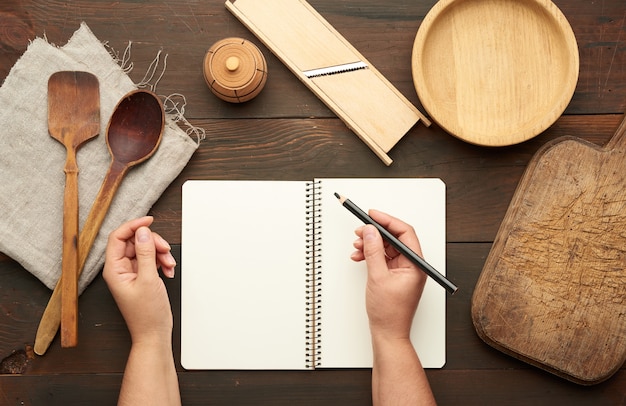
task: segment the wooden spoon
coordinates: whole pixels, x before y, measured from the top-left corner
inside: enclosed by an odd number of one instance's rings
[[[136,90],[126,94],[118,104],[109,122],[107,132],[107,145],[112,158],[110,166],[79,237],[79,261],[78,274],[81,274],[89,252],[95,240],[113,198],[124,176],[130,168],[146,160],[154,154],[160,143],[165,123],[163,105],[157,96],[146,90]],[[61,323],[61,297],[59,284],[57,284],[42,317],[37,332],[34,349],[36,354],[41,355],[45,353],[54,337]]]
[[[82,144],[98,135],[100,128],[100,103],[98,79],[90,72],[62,71],[52,74],[48,83],[48,125],[50,135],[66,147],[66,159],[64,171],[66,175],[63,214],[63,235],[61,289],[62,302],[61,309],[62,347],[73,347],[77,345],[77,317],[78,243],[78,167],[75,153]]]

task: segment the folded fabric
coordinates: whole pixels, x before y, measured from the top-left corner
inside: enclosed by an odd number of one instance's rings
[[[54,288],[61,273],[62,253],[63,199],[65,180],[64,168],[66,152],[62,144],[50,137],[47,126],[47,86],[50,75],[57,71],[85,71],[93,73],[99,79],[101,116],[100,135],[80,147],[77,154],[78,167],[79,219],[81,230],[110,164],[110,157],[106,144],[106,128],[116,104],[126,93],[137,88],[117,61],[94,35],[84,22],[65,46],[57,47],[40,38],[35,39],[13,67],[0,88],[0,181],[0,251],[13,258],[50,288]],[[186,165],[198,146],[199,141],[191,137],[177,125],[175,118],[168,114],[161,145],[152,158],[129,171],[118,190],[87,260],[79,285],[81,293],[102,268],[108,234],[126,220],[145,215],[167,187]]]

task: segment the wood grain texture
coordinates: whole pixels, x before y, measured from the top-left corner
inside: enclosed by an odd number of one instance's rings
[[[226,1],[226,7],[272,51],[306,87],[315,94],[387,165],[391,165],[392,159],[388,154],[392,147],[419,121],[429,127],[430,121],[398,91],[381,73],[305,0],[275,0],[263,3],[255,1]],[[336,74],[308,77],[304,71],[339,67]],[[368,68],[351,71],[341,71],[341,65],[363,62]]]
[[[65,146],[67,156],[64,168],[66,178],[63,205],[62,268],[60,283],[61,289],[61,328],[62,346],[67,347],[75,347],[78,343],[77,325],[78,321],[78,264],[79,204],[77,150],[85,143],[99,135],[100,129],[100,95],[98,78],[89,72],[62,71],[52,74],[48,82],[48,131],[51,137]]]
[[[11,52],[0,54],[0,72],[7,72],[35,36],[46,36],[51,42],[60,45],[64,44],[82,21],[86,21],[97,36],[106,41],[116,51],[123,52],[129,40],[133,40],[132,58],[136,66],[130,75],[139,82],[160,48],[168,54],[168,70],[159,87],[161,94],[177,92],[184,94],[188,101],[187,115],[191,118],[294,117],[333,117],[332,113],[294,77],[268,49],[257,43],[268,60],[268,70],[272,73],[266,89],[254,103],[244,106],[229,106],[215,100],[202,83],[202,59],[209,46],[226,35],[254,39],[250,32],[225,10],[222,1],[189,2],[185,0],[172,0],[165,3],[134,1],[102,1],[74,0],[69,2],[32,0],[12,0],[0,3],[0,11],[6,13],[5,18],[19,19],[21,28],[12,32],[23,37],[20,44],[7,37],[0,39],[0,47],[11,47]],[[421,106],[413,85],[410,62],[412,46],[421,21],[436,1],[389,0],[382,5],[370,0],[342,2],[327,0],[311,0],[310,4],[346,37],[404,95],[417,107]],[[626,110],[626,102],[624,97],[626,52],[623,47],[624,5],[614,0],[599,6],[591,2],[559,0],[555,2],[572,26],[580,51],[580,74],[575,94],[565,114],[619,114]]]
[[[514,147],[500,148],[482,148],[459,141],[434,125],[429,128],[413,129],[399,143],[394,158],[399,165],[385,166],[337,119],[299,119],[295,125],[291,119],[235,120],[194,120],[193,123],[207,129],[207,139],[193,156],[188,165],[152,208],[151,212],[156,218],[155,229],[173,243],[180,243],[181,187],[185,179],[259,179],[308,180],[311,176],[322,177],[441,177],[447,185],[447,240],[453,242],[484,242],[493,241],[519,180],[532,156],[543,144],[561,136],[574,135],[598,145],[603,145],[610,139],[622,118],[621,114],[596,116],[566,116],[537,138]]]
[[[486,342],[507,353],[578,383],[589,385],[608,379],[626,361],[626,308],[623,301],[626,296],[626,253],[623,246],[626,223],[624,208],[626,204],[625,119],[605,149],[570,136],[549,142],[534,156],[521,180],[502,223],[475,289],[472,304],[472,317],[478,333]]]
[[[219,41],[212,45],[206,54],[203,63],[203,74],[207,85],[216,96],[225,101],[239,103],[248,101],[255,97],[263,88],[267,79],[267,64],[264,56],[254,44],[244,39],[230,37]]]
[[[100,188],[78,237],[77,278],[81,275],[88,256],[119,186],[130,169],[150,158],[157,151],[162,138],[165,121],[165,115],[161,101],[153,92],[142,89],[129,92],[120,100],[115,108],[107,128],[106,141],[111,157],[111,162]],[[57,283],[43,314],[37,331],[34,348],[36,354],[43,355],[49,346],[63,320],[59,314],[62,309],[62,285]]]
[[[180,188],[186,179],[264,179],[303,180],[318,177],[440,177],[447,183],[447,273],[462,288],[447,303],[447,365],[441,370],[427,372],[439,405],[556,405],[626,405],[626,370],[623,365],[611,379],[592,387],[578,386],[506,355],[481,342],[472,325],[470,306],[472,293],[505,213],[528,163],[543,145],[561,136],[576,136],[603,147],[614,133],[626,108],[626,36],[624,29],[626,6],[622,0],[590,1],[555,1],[572,26],[580,52],[580,75],[574,95],[563,116],[541,135],[521,144],[503,148],[486,148],[470,145],[452,137],[436,125],[414,127],[393,149],[394,164],[387,168],[355,135],[233,16],[224,8],[224,0],[151,2],[144,0],[8,0],[0,2],[0,77],[2,81],[33,38],[45,35],[51,42],[62,46],[83,21],[116,51],[121,53],[132,39],[131,60],[135,63],[130,77],[139,82],[160,48],[168,55],[166,71],[157,89],[158,94],[182,93],[187,98],[186,117],[207,131],[207,137],[183,172],[150,211],[155,217],[154,229],[172,242],[181,273],[185,271],[180,259]],[[0,376],[0,403],[34,405],[115,404],[130,344],[127,329],[102,278],[96,278],[80,298],[79,329],[82,344],[72,349],[62,349],[57,338],[44,357],[34,357],[31,350],[38,322],[51,292],[15,262],[0,253],[0,357],[8,368]],[[370,403],[369,370],[321,371],[301,374],[264,372],[238,373],[183,371],[179,363],[180,284],[178,278],[166,281],[175,318],[174,347],[184,405],[283,404],[331,404],[362,405]],[[309,0],[311,4],[413,104],[420,108],[411,73],[411,51],[417,29],[436,0]],[[217,99],[206,86],[202,73],[202,60],[210,45],[227,36],[238,36],[254,41],[267,58],[269,76],[265,88],[255,99],[235,106]]]
[[[611,379],[594,387],[581,387],[519,362],[485,345],[474,332],[469,315],[470,291],[461,289],[448,304],[447,314],[448,320],[448,363],[444,369],[426,371],[440,404],[456,405],[461,398],[466,405],[484,405],[486,401],[499,404],[526,405],[531,398],[534,404],[550,406],[563,401],[573,405],[619,405],[626,385],[626,370],[622,369]],[[95,405],[108,405],[116,398],[129,349],[128,333],[102,278],[97,278],[81,298],[81,315],[80,326],[81,342],[88,342],[89,346],[80,345],[73,349],[62,349],[56,340],[46,355],[30,360],[21,376],[0,376],[0,397],[25,401],[26,405],[79,405],[88,400]],[[174,349],[184,405],[216,404],[221,405],[246,404],[335,404],[360,405],[369,404],[371,374],[369,370],[348,370],[293,373],[282,371],[202,371],[184,372],[179,363],[180,339],[174,335]],[[45,306],[47,289],[17,265],[6,259],[0,268],[0,303],[9,303],[4,292],[16,303],[12,307],[2,306],[12,314],[0,313],[0,331],[5,332],[9,326],[15,330],[13,341],[0,340],[0,350],[4,354],[18,348],[23,352],[22,338],[34,333],[37,324],[29,319]],[[448,244],[448,265],[460,286],[474,286],[491,244]],[[179,329],[180,316],[180,285],[178,279],[166,282],[174,313],[175,330]],[[180,265],[180,246],[173,246],[173,253]]]
[[[180,383],[184,405],[202,405],[231,406],[235,404],[274,405],[280,406],[298,404],[310,406],[334,404],[357,405],[369,405],[369,371],[359,370],[346,375],[338,371],[323,371],[312,374],[303,373],[295,380],[287,373],[273,372],[263,373],[261,379],[254,373],[233,373],[191,374],[181,377]],[[551,406],[560,402],[572,405],[624,405],[624,394],[619,392],[615,385],[608,382],[603,391],[590,391],[586,388],[572,387],[559,381],[546,383],[545,377],[533,370],[513,371],[480,370],[476,371],[454,371],[443,374],[439,372],[429,373],[429,379],[435,391],[443,394],[438,398],[439,404],[458,404],[461,398],[465,406],[484,406],[484,391],[494,387],[510,387],[508,391],[496,391],[491,397],[497,405],[526,406],[531,399],[534,406]],[[9,398],[17,404],[54,406],[109,405],[116,403],[115,389],[121,384],[121,374],[110,374],[94,375],[81,374],[70,376],[66,375],[46,376],[10,376],[2,378],[14,389]],[[451,388],[447,383],[451,379],[459,383]],[[77,388],[92,388],[77,394]]]
[[[551,0],[515,1],[477,0],[473,1],[441,0],[429,12],[419,28],[413,48],[412,67],[414,83],[421,101],[432,118],[450,133],[467,142],[485,146],[502,146],[520,143],[541,133],[559,118],[571,100],[578,79],[579,59],[577,43],[568,21]]]

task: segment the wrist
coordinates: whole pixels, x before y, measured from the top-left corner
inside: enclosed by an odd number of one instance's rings
[[[384,322],[376,322],[371,319],[369,325],[372,338],[388,341],[397,341],[410,340],[411,322],[397,321],[391,322],[388,320]]]
[[[372,328],[371,331],[372,342],[385,345],[389,344],[392,345],[400,345],[407,344],[411,345],[410,335],[410,331],[391,331],[384,329],[378,329]]]
[[[402,343],[411,342],[409,335],[397,335],[385,333],[371,333],[372,340],[385,343]]]
[[[417,355],[409,336],[392,336],[385,334],[372,334],[372,347],[375,365],[380,366],[390,362],[394,365],[398,363],[401,358],[404,361]]]
[[[146,332],[131,334],[132,347],[139,346],[151,348],[165,348],[163,347],[172,348],[172,332],[150,331],[152,332]]]

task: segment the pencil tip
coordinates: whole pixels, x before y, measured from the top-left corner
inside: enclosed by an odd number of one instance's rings
[[[338,199],[341,204],[345,204],[343,203],[347,200],[346,198],[342,196],[337,193],[334,193],[335,197]]]

